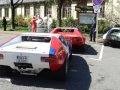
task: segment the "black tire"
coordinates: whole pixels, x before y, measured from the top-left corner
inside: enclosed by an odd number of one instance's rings
[[[85,52],[85,44],[79,47],[78,48],[79,51],[81,52]]]
[[[67,76],[68,70],[68,63],[67,59],[66,59],[61,69],[55,72],[54,74],[55,76],[53,77],[57,80],[61,81],[65,81]]]
[[[104,42],[104,46],[109,46],[109,44],[105,39]]]
[[[5,66],[0,66],[0,76],[10,75],[12,71],[9,67]]]

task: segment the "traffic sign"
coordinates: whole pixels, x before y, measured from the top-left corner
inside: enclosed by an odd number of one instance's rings
[[[100,9],[94,9],[94,13],[100,13]]]
[[[100,5],[96,5],[98,6],[93,6],[94,9],[99,9],[103,7]]]
[[[97,6],[93,6],[94,10],[94,13],[100,13],[100,9],[103,7],[100,5],[95,5]]]
[[[101,5],[102,4],[104,0],[92,0],[93,4],[96,5]]]

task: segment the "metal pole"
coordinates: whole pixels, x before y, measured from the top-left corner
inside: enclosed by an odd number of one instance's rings
[[[98,13],[96,13],[96,45],[98,42]]]

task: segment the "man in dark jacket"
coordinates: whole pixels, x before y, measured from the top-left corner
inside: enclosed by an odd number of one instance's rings
[[[3,17],[2,24],[4,28],[4,31],[6,31],[6,28],[7,22],[5,17]]]
[[[92,25],[90,31],[90,41],[94,41],[95,43],[96,39],[96,21],[95,16],[92,21]]]

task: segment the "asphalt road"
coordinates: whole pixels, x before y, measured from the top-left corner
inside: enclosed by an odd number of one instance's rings
[[[47,71],[46,70],[40,73],[40,75],[36,76],[20,75],[14,74],[10,76],[0,77],[0,90],[120,90],[120,52],[120,48],[104,47],[102,44],[102,42],[95,43],[87,41],[86,49],[84,53],[82,53],[74,51],[73,56],[72,54],[72,59],[70,63],[69,72],[67,78],[68,79],[64,82],[54,81],[56,80],[51,79],[51,74]],[[1,43],[19,34],[20,33],[8,32],[0,32],[0,43]]]

